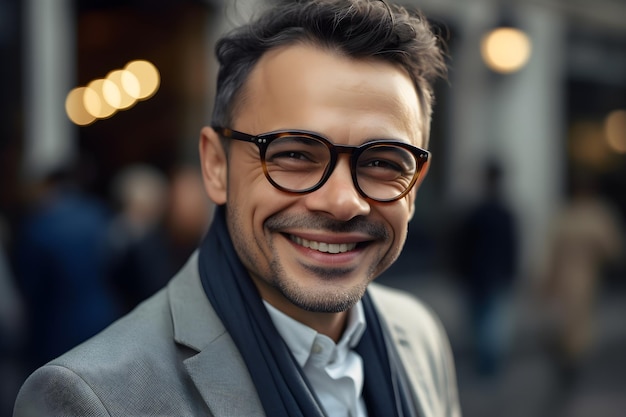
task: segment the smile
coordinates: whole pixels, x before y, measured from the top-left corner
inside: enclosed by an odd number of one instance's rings
[[[307,248],[321,252],[335,254],[340,253],[344,253],[352,250],[358,245],[355,243],[331,243],[312,241],[301,238],[293,235],[289,235],[290,240],[297,244]]]

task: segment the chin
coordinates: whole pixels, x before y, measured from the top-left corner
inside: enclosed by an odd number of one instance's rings
[[[283,286],[279,289],[285,298],[286,298],[293,304],[302,309],[310,312],[329,313],[337,313],[346,311],[353,307],[363,296],[367,287],[366,285],[361,285],[354,287],[344,288],[346,287],[333,288],[336,286],[328,285],[322,289],[308,288],[310,289],[296,288],[289,286]]]

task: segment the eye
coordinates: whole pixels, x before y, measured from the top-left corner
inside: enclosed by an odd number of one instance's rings
[[[323,164],[328,160],[329,156],[328,148],[321,142],[312,138],[301,136],[292,136],[291,135],[281,137],[271,142],[268,147],[266,153],[266,161],[271,163],[282,164],[290,164],[287,166],[306,164]]]
[[[272,155],[272,159],[278,159],[282,158],[300,160],[311,160],[310,156],[308,156],[305,154],[301,152],[295,151],[283,151],[285,152],[275,153]]]
[[[376,181],[392,181],[404,176],[405,174],[404,170],[396,163],[392,161],[381,159],[370,159],[363,161],[359,164],[358,171],[359,176],[363,179],[368,179]]]
[[[377,160],[373,160],[366,162],[365,167],[379,168],[384,169],[388,169],[397,171],[401,171],[401,168],[395,163],[391,161],[383,160],[379,159]]]
[[[358,175],[365,181],[373,181],[384,182],[405,180],[412,177],[416,169],[415,159],[412,154],[402,147],[391,145],[382,145],[369,148],[360,155],[358,162]]]

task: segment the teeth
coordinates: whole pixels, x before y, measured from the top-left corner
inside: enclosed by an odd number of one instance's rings
[[[356,243],[345,243],[337,244],[321,242],[313,241],[306,240],[296,236],[290,235],[290,239],[297,244],[311,249],[316,250],[321,252],[334,254],[347,252],[354,249],[356,247]]]

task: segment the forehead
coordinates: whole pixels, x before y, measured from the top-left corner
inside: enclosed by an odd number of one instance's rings
[[[235,117],[236,128],[256,134],[274,130],[295,128],[316,131],[331,137],[351,138],[390,137],[409,140],[420,146],[423,141],[420,135],[422,124],[419,102],[415,88],[408,74],[399,66],[377,59],[355,59],[344,56],[337,52],[307,44],[297,44],[271,50],[262,57],[252,71],[244,87],[241,103]]]

